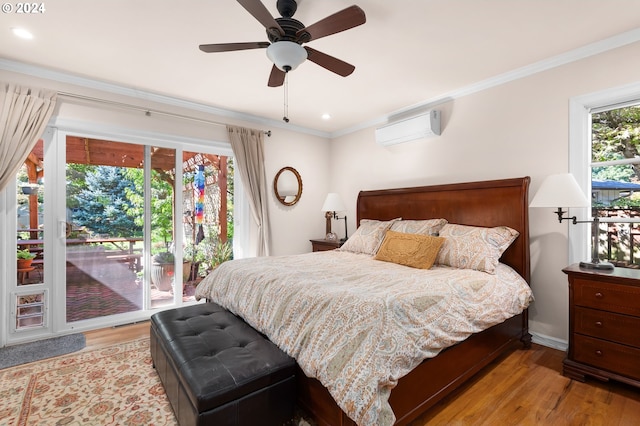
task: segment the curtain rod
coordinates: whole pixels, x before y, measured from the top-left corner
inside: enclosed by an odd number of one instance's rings
[[[152,113],[155,114],[173,117],[207,124],[222,126],[227,126],[226,123],[192,117],[185,115],[173,113],[141,107],[121,102],[113,101],[65,92],[58,92],[59,96],[76,99],[111,105],[127,109],[143,112],[147,116],[151,116]],[[271,137],[271,130],[264,131],[264,133],[267,137]]]

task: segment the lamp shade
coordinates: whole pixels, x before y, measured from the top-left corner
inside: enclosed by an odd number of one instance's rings
[[[274,63],[276,67],[285,72],[287,72],[295,69],[303,62],[307,59],[307,51],[300,45],[294,42],[288,41],[277,41],[268,46],[266,52],[269,59]]]
[[[590,203],[579,186],[573,175],[569,173],[549,175],[543,182],[530,204],[530,207],[545,207],[549,208],[574,207],[589,207]]]
[[[328,193],[321,210],[326,212],[328,211],[332,212],[341,211],[346,211],[346,208],[339,194],[335,193]]]

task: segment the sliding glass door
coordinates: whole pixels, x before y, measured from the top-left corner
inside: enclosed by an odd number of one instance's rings
[[[65,247],[66,319],[68,323],[105,316],[132,312],[144,309],[145,290],[144,279],[144,235],[143,231],[144,215],[144,146],[133,144],[69,135],[65,139],[66,166]]]
[[[19,285],[40,285],[58,295],[50,311],[64,324],[98,320],[115,315],[127,315],[133,318],[142,311],[194,302],[195,287],[205,275],[219,263],[232,257],[231,240],[233,233],[233,163],[229,157],[207,152],[132,142],[126,142],[58,131],[47,151],[40,142],[31,157],[39,166],[40,177],[29,178],[29,171],[24,167],[18,180],[25,193],[18,196],[18,247],[36,255],[37,268],[18,270]],[[46,194],[44,188],[45,171],[48,184]],[[44,162],[44,151],[50,152]]]
[[[232,257],[231,245],[233,216],[233,163],[229,157],[198,151],[72,135],[66,135],[64,139],[65,177],[65,287],[66,323],[96,319],[102,317],[173,306],[194,301],[195,287],[202,277],[221,262]]]
[[[150,138],[94,135],[89,131],[70,131],[48,128],[16,176],[15,194],[7,198],[16,205],[16,219],[7,225],[7,231],[16,235],[16,249],[33,258],[30,266],[15,266],[15,281],[8,284],[10,301],[9,340],[18,340],[73,329],[88,329],[146,319],[153,310],[194,302],[195,286],[220,263],[232,257],[234,202],[233,159],[228,148],[223,156],[204,141],[181,144],[177,138],[154,141]]]

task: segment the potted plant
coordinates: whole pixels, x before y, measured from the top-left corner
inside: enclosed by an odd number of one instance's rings
[[[159,291],[170,291],[172,288],[174,274],[175,260],[173,253],[166,251],[154,255],[152,260],[151,275],[151,281]]]
[[[189,270],[184,281],[193,281],[197,279],[199,275],[200,266],[206,259],[206,253],[204,253],[208,250],[204,247],[208,244],[206,242],[202,242],[199,246],[188,242],[184,250],[184,256],[185,262],[189,261]]]
[[[217,239],[214,239],[207,247],[205,255],[208,265],[207,272],[210,272],[216,268],[222,263],[232,259],[233,257],[233,249],[230,241],[224,242]]]
[[[192,270],[196,255],[197,251],[196,247],[192,243],[188,243],[184,246],[183,253],[183,283],[189,282],[192,278]]]
[[[229,241],[225,242],[217,241],[216,245],[214,246],[214,250],[212,258],[212,266],[215,267],[233,258],[233,247]]]
[[[32,253],[27,249],[21,249],[23,250],[17,249],[17,269],[27,269],[31,267],[31,264],[36,255]]]

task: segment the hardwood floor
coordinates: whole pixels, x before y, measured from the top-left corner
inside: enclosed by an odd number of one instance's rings
[[[437,425],[603,425],[609,426],[640,425],[640,389],[618,383],[603,383],[593,379],[583,383],[562,376],[562,362],[565,352],[534,344],[530,350],[520,349],[491,365],[463,387],[437,405],[414,422],[410,426]]]
[[[85,350],[91,350],[114,344],[135,340],[145,337],[149,337],[150,321],[145,321],[129,325],[108,328],[85,332],[86,344]]]
[[[561,375],[564,352],[534,344],[530,350],[518,350],[491,365],[460,389],[413,422],[411,426],[456,425],[559,425],[585,425],[628,426],[640,424],[640,389],[614,382],[604,383],[591,379],[584,383],[571,380]],[[149,336],[149,321],[137,324],[94,331],[85,333],[87,344],[85,351],[117,343]]]

